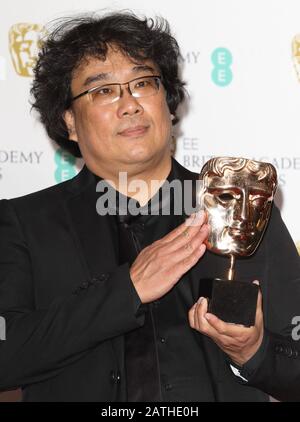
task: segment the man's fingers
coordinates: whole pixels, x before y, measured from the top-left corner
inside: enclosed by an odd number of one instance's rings
[[[212,338],[213,339],[218,337],[218,334],[214,327],[210,325],[209,321],[206,318],[208,307],[208,300],[205,298],[200,298],[196,304],[194,312],[194,329],[195,329],[208,336]]]
[[[259,286],[259,289],[257,301],[257,309],[262,309],[262,295],[261,290],[259,285],[259,281],[257,280],[253,281],[253,284],[255,284]]]
[[[177,227],[171,231],[160,240],[162,240],[166,242],[170,242],[174,241],[174,239],[181,235],[185,235],[186,233],[188,236],[188,231],[185,230],[188,228],[187,221],[195,218],[195,213],[193,214],[181,224]]]
[[[197,303],[194,317],[195,325],[199,330],[206,322],[204,319],[204,315],[206,314],[208,305],[207,301],[208,300],[203,297],[200,297]]]
[[[150,301],[159,294],[163,294],[170,290],[180,279],[187,271],[195,265],[205,252],[206,246],[203,242],[207,237],[209,232],[209,228],[207,224],[203,224],[206,219],[206,214],[202,212],[195,216],[191,217],[189,224],[183,224],[161,239],[154,242],[142,250],[131,267],[131,277],[136,288],[139,287],[140,297],[143,296],[143,304]],[[155,294],[150,292],[150,284],[152,277],[156,277],[159,271],[163,282],[159,284],[159,293],[155,292]],[[195,224],[190,223],[195,220]]]
[[[203,224],[199,231],[194,233],[189,237],[183,237],[183,235],[181,239],[176,238],[172,243],[168,244],[168,248],[164,251],[167,254],[171,253],[176,260],[179,261],[195,251],[202,245],[207,238],[209,234],[209,228],[207,224]]]
[[[196,302],[189,311],[188,315],[189,323],[191,327],[191,328],[195,329],[195,323],[194,321],[195,311],[197,304]]]
[[[183,257],[187,254],[191,253],[202,245],[208,236],[209,232],[209,228],[205,223],[201,228],[199,232],[197,233],[191,238],[174,244],[174,248],[173,251],[178,251],[179,253],[183,253]]]
[[[204,254],[206,249],[206,245],[202,243],[199,247],[191,251],[192,250],[187,250],[187,251],[186,255],[182,257],[182,251],[180,251],[174,252],[173,257],[176,263],[175,266],[178,267],[178,268],[182,275],[188,271],[189,269],[193,267]],[[177,258],[178,256],[179,260]]]
[[[209,313],[208,312],[205,316],[209,323],[218,333],[218,334],[231,337],[235,337],[239,336],[244,335],[247,330],[250,333],[253,329],[252,327],[246,327],[242,325],[230,323],[225,322],[217,317],[216,315]]]
[[[192,307],[189,314],[189,318],[190,326],[195,329],[211,338],[216,342],[219,342],[224,347],[228,347],[229,349],[237,345],[239,340],[233,336],[228,335],[228,331],[225,326],[230,324],[224,322],[219,319],[213,314],[207,313],[208,305],[208,301],[204,298],[200,298],[196,304]],[[239,328],[238,333],[241,334],[241,327],[237,326],[233,328]]]
[[[186,240],[192,237],[196,233],[200,230],[201,226],[205,223],[207,217],[205,211],[200,211],[193,214],[183,223],[166,235],[162,240],[166,242],[172,242],[177,241]]]
[[[257,325],[261,323],[261,321],[263,318],[262,301],[263,301],[262,294],[260,287],[259,288],[257,301],[256,314],[255,321],[255,325]],[[259,286],[259,282],[256,280],[252,283]]]

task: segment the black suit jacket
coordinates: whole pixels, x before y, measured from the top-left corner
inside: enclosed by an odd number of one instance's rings
[[[0,201],[0,315],[5,317],[7,325],[7,340],[0,342],[0,389],[4,390],[22,386],[24,401],[124,401],[126,397],[126,384],[124,374],[124,333],[143,325],[144,316],[137,305],[139,301],[129,275],[128,264],[118,266],[116,255],[117,247],[113,216],[99,216],[96,212],[95,176],[85,167],[74,179],[36,193],[17,199]],[[269,226],[257,252],[253,257],[239,262],[237,272],[239,278],[245,281],[260,279],[264,298],[265,325],[270,332],[289,335],[292,317],[300,313],[300,283],[299,258],[296,250],[276,208],[274,208]],[[272,394],[274,387],[278,398],[300,397],[300,360],[283,354],[277,359],[276,345],[269,341],[258,366],[248,375],[249,383],[244,385],[232,373],[226,361],[226,357],[210,339],[198,334],[202,344],[218,401],[261,401],[267,399],[261,390]],[[222,275],[229,264],[225,258],[207,253],[189,273],[190,283],[174,287],[183,289],[190,307],[201,293],[200,278]],[[174,161],[175,168],[180,179],[195,179],[197,175],[188,171]],[[275,374],[274,382],[270,376],[270,364]],[[288,375],[296,372],[292,384]],[[279,389],[278,380],[283,380]]]

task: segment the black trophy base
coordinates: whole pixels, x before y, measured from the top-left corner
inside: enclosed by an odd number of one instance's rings
[[[206,291],[209,301],[208,312],[212,313],[225,322],[239,324],[249,327],[255,325],[255,319],[258,293],[259,288],[256,284],[232,280],[206,279],[202,281],[206,284]]]

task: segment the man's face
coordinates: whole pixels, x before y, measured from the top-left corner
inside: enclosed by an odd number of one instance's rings
[[[65,120],[69,130],[70,139],[78,142],[84,160],[89,168],[97,174],[101,168],[107,173],[118,171],[127,171],[135,167],[143,169],[141,166],[157,162],[170,155],[171,123],[171,116],[166,101],[166,92],[161,84],[158,93],[149,97],[137,98],[131,96],[125,85],[122,85],[123,94],[121,98],[113,103],[100,106],[91,101],[89,94],[75,100],[72,104],[72,108],[65,113]],[[111,83],[123,83],[142,76],[159,75],[159,70],[153,62],[148,60],[138,63],[132,61],[119,51],[110,48],[105,61],[93,57],[88,61],[84,61],[74,74],[71,86],[73,97],[90,88]]]
[[[209,173],[205,175],[203,179],[205,188],[202,199],[204,208],[208,215],[208,222],[211,228],[210,234],[207,244],[208,249],[219,254],[229,254],[245,256],[251,255],[255,250],[258,245],[264,231],[270,212],[273,196],[273,191],[268,184],[269,180],[267,176],[263,180],[258,180],[258,176],[250,172],[246,169],[236,172],[233,170],[226,170],[225,175],[221,177]]]

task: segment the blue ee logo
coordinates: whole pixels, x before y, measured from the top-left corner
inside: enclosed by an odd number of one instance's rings
[[[57,149],[55,153],[55,164],[56,162],[55,179],[57,183],[59,183],[68,180],[76,175],[76,168],[75,170],[76,159],[74,156],[67,152],[62,149]]]
[[[233,76],[231,68],[232,62],[232,54],[228,49],[224,48],[218,48],[213,51],[211,58],[212,64],[213,62],[214,67],[212,71],[212,80],[217,86],[222,87],[228,86],[231,83]]]

